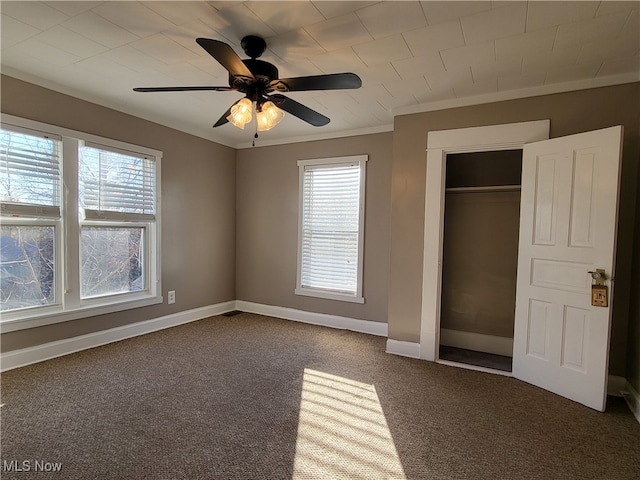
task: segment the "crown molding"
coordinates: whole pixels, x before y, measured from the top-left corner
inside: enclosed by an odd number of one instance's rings
[[[262,141],[256,142],[260,144],[255,147],[261,147],[288,144],[333,139],[372,134],[391,132],[393,131],[393,124],[386,124],[386,125],[341,131],[337,132],[331,132],[300,136]],[[235,148],[240,149],[253,148],[252,143],[246,142],[235,145]]]
[[[394,108],[392,112],[394,117],[419,113],[442,110],[512,100],[575,91],[640,82],[640,71],[618,75],[539,86],[523,89],[511,90],[462,98],[452,99]]]
[[[163,126],[208,140],[231,148],[236,148],[235,143],[218,134],[208,126],[203,128],[186,126],[178,120],[165,117],[160,118],[156,115],[137,108],[125,105],[107,98],[94,95],[90,93],[36,76],[10,67],[2,66],[1,74],[41,87],[91,103],[142,119]]]
[[[178,120],[165,117],[160,118],[156,115],[143,110],[122,104],[107,98],[98,96],[8,67],[2,66],[2,74],[45,88],[104,107],[214,142],[237,150],[332,139],[388,132],[393,132],[394,124],[387,124],[371,127],[339,131],[331,131],[308,135],[296,136],[267,140],[260,140],[257,146],[253,148],[253,142],[236,142],[217,133],[209,127],[186,126]],[[497,102],[546,95],[640,82],[640,71],[625,74],[575,81],[516,90],[512,90],[468,97],[425,103],[392,109],[393,117]]]

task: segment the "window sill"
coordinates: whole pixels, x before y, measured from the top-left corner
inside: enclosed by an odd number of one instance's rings
[[[355,303],[364,304],[365,302],[364,297],[360,296],[322,290],[318,290],[307,288],[295,288],[295,294],[298,295],[307,296],[326,299],[333,300]]]
[[[88,304],[73,309],[63,311],[61,306],[44,307],[36,312],[32,310],[19,312],[13,312],[2,314],[2,318],[0,322],[0,333],[6,333],[84,318],[158,304],[163,302],[162,296],[154,296],[147,294],[130,295],[126,300],[112,301],[92,301]]]

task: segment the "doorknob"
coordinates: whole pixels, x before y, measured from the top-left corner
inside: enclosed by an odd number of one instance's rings
[[[598,285],[604,285],[606,280],[607,280],[607,276],[604,269],[596,269],[596,271],[590,271],[587,273],[591,274],[592,279],[595,280],[595,284]]]

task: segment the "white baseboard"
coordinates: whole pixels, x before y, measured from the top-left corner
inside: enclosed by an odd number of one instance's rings
[[[238,300],[235,303],[237,310],[249,313],[253,313],[306,323],[340,329],[345,329],[362,333],[386,337],[388,334],[388,323],[370,321],[326,314],[305,311],[284,307],[268,305]]]
[[[229,301],[173,314],[145,321],[135,323],[97,332],[78,336],[31,347],[10,351],[0,354],[0,371],[5,371],[69,354],[114,342],[191,322],[228,312],[235,309],[235,301]]]
[[[181,312],[149,320],[35,346],[6,352],[0,354],[0,371],[6,371],[92,348],[218,315],[235,310],[264,315],[290,320],[380,336],[388,337],[388,325],[384,323],[305,311],[288,308],[235,300]],[[618,396],[623,396],[640,424],[640,394],[622,377],[610,375],[608,379],[608,394]],[[386,353],[420,359],[420,343],[387,339]],[[497,350],[504,352],[505,344]],[[491,337],[485,335],[479,337]]]
[[[440,344],[447,346],[472,350],[499,355],[512,357],[513,353],[513,339],[511,338],[453,330],[443,328],[440,331]]]
[[[489,368],[475,365],[456,362],[445,360],[439,359],[435,362],[441,365],[445,365],[457,368],[459,368],[497,375],[509,377],[513,377],[512,372],[510,371],[504,371],[497,369]]]
[[[390,339],[388,339],[386,346],[386,353],[413,358],[420,359],[420,343],[402,341]]]
[[[5,371],[118,341],[214,316],[235,310],[239,310],[291,320],[381,336],[387,336],[388,328],[387,323],[375,322],[323,314],[241,301],[230,301],[222,303],[198,308],[132,324],[21,349],[0,353],[0,371]]]
[[[640,395],[627,381],[624,388],[622,391],[622,395],[625,399],[630,409],[639,423],[640,423]]]

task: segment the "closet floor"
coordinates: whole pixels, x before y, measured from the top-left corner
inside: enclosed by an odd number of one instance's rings
[[[439,359],[471,365],[479,366],[508,372],[512,372],[512,358],[510,357],[453,347],[445,346],[441,345],[439,349]]]

